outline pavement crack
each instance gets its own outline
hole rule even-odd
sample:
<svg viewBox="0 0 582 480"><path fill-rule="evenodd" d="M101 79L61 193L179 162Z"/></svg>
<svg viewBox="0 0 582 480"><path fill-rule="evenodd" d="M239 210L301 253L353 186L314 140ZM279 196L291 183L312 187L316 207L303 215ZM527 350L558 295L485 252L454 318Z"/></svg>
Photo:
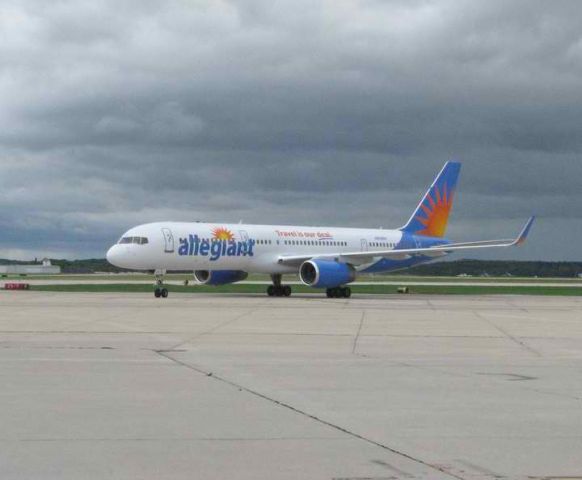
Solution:
<svg viewBox="0 0 582 480"><path fill-rule="evenodd" d="M531 347L523 341L516 337L512 335L504 329L480 313L475 311L474 310L474 315L480 319L484 321L504 335L508 339L518 345L525 350L534 355L538 357L542 357L543 356L540 352L535 349Z"/></svg>
<svg viewBox="0 0 582 480"><path fill-rule="evenodd" d="M195 335L184 340L179 343L172 346L166 350L174 350L193 341L200 337L211 334L218 330L235 322L246 316L251 314L255 312L256 310L262 306L257 307L245 312L218 324L207 330L200 332Z"/></svg>
<svg viewBox="0 0 582 480"><path fill-rule="evenodd" d="M365 318L366 313L365 309L362 313L356 335L355 335L352 347L352 354L358 355L357 354L357 345L362 329Z"/></svg>
<svg viewBox="0 0 582 480"><path fill-rule="evenodd" d="M375 440L364 436L346 428L321 418L294 406L260 392L201 368L177 359L163 352L155 352L170 361L209 378L220 382L252 395L293 412L314 421L343 433L349 436L380 448L383 450L416 463L424 466L430 469L459 480L464 480L466 479L442 466L433 464Z"/></svg>

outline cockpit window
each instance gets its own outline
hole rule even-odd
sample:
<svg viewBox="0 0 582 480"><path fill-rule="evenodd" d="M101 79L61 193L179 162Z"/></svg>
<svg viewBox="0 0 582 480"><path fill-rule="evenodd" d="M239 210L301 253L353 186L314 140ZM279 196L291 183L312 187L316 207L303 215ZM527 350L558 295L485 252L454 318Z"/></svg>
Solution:
<svg viewBox="0 0 582 480"><path fill-rule="evenodd" d="M122 237L119 241L118 243L121 244L140 244L140 245L149 243L147 237Z"/></svg>

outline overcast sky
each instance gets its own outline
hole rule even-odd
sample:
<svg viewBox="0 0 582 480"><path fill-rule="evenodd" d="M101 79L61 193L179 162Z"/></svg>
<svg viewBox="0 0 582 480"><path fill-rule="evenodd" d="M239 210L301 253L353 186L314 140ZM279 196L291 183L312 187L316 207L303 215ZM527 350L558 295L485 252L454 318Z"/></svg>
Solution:
<svg viewBox="0 0 582 480"><path fill-rule="evenodd" d="M468 257L558 260L581 260L582 224L582 1L534 0L354 1L86 0L3 0L0 4L0 257L25 259L45 255L70 258L101 257L125 230L141 222L175 220L378 227L402 226L442 163L451 158L464 163L448 233L455 241L513 236L531 213L539 216L528 244L519 249Z"/></svg>

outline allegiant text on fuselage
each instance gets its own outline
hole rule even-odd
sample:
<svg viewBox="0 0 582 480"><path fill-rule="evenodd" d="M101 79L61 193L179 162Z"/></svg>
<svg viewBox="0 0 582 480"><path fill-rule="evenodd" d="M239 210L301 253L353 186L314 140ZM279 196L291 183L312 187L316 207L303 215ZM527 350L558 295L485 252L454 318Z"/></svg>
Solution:
<svg viewBox="0 0 582 480"><path fill-rule="evenodd" d="M254 256L253 248L256 242L252 239L243 241L212 239L201 239L196 235L189 235L188 238L179 238L180 246L177 253L181 256L210 256L209 261L215 261L224 256L236 257L245 256Z"/></svg>

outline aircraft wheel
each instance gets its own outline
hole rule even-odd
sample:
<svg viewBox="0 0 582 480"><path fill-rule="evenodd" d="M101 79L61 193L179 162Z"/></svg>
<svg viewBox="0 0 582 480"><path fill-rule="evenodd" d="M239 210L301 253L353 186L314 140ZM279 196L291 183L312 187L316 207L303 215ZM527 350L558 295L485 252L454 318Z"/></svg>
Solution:
<svg viewBox="0 0 582 480"><path fill-rule="evenodd" d="M271 297L275 295L275 287L273 285L269 285L267 289L267 295Z"/></svg>
<svg viewBox="0 0 582 480"><path fill-rule="evenodd" d="M169 293L167 289L168 288L163 288L161 291L161 295L163 298L167 298L168 297L168 293Z"/></svg>
<svg viewBox="0 0 582 480"><path fill-rule="evenodd" d="M282 288L282 292L285 297L289 297L291 294L291 287L287 285L283 287Z"/></svg>
<svg viewBox="0 0 582 480"><path fill-rule="evenodd" d="M157 299L158 298L161 296L161 290L160 288L156 288L154 291L154 295Z"/></svg>
<svg viewBox="0 0 582 480"><path fill-rule="evenodd" d="M342 289L343 291L342 293L344 298L350 298L351 296L351 289L350 287L346 287Z"/></svg>

